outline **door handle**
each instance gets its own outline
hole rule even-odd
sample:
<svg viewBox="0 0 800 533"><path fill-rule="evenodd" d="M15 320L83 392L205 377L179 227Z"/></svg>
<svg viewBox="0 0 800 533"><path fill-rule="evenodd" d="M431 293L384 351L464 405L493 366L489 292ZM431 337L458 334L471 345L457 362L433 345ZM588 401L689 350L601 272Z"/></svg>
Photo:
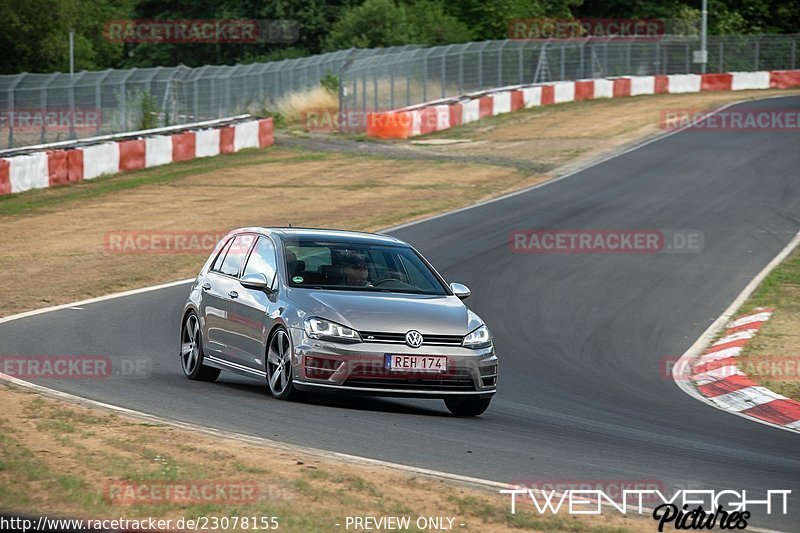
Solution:
<svg viewBox="0 0 800 533"><path fill-rule="evenodd" d="M202 290L207 291L211 289L212 287L210 283L208 282L206 282L201 286Z"/></svg>
<svg viewBox="0 0 800 533"><path fill-rule="evenodd" d="M237 296L239 296L237 291L232 290L228 293L230 297L234 299L239 297Z"/></svg>

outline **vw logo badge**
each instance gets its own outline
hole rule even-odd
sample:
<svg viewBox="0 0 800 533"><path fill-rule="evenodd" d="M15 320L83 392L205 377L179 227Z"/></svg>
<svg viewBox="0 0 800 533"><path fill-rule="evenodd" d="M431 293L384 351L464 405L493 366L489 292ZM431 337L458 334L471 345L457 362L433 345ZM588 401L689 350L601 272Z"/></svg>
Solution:
<svg viewBox="0 0 800 533"><path fill-rule="evenodd" d="M421 346L423 342L423 337L420 332L415 330L411 330L406 333L405 337L405 341L407 345L413 348L417 348Z"/></svg>

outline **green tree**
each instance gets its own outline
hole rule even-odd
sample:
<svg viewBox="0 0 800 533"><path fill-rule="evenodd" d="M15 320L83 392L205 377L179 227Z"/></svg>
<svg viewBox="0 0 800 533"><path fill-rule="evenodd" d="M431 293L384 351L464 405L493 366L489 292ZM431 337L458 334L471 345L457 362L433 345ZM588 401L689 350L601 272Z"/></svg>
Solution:
<svg viewBox="0 0 800 533"><path fill-rule="evenodd" d="M406 44L421 44L434 45L468 41L475 36L466 24L446 12L444 6L436 0L418 0L410 4L396 3L392 0L366 0L363 4L347 9L331 29L325 44L325 49L334 50L355 47L363 48L392 46Z"/></svg>
<svg viewBox="0 0 800 533"><path fill-rule="evenodd" d="M4 52L0 57L0 73L69 71L69 29L75 30L75 70L95 70L117 65L123 45L107 40L103 31L107 21L129 17L136 0L60 0L56 2L49 0L27 0L21 1L1 0L0 5L0 18L3 22L3 30L0 34L0 47Z"/></svg>

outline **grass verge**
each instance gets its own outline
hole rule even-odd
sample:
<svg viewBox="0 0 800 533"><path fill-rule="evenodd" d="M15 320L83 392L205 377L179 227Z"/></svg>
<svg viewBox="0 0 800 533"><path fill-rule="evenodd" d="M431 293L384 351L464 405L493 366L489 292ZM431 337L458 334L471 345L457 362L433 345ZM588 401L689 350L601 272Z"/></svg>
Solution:
<svg viewBox="0 0 800 533"><path fill-rule="evenodd" d="M764 280L757 290L742 307L739 314L745 314L759 307L773 308L774 312L771 318L747 344L737 360L738 367L755 381L773 391L793 399L800 401L800 332L798 326L800 322L800 250L796 250L786 260L775 268Z"/></svg>
<svg viewBox="0 0 800 533"><path fill-rule="evenodd" d="M600 516L537 515L524 508L512 516L507 495L455 485L387 468L335 462L285 448L263 447L233 439L212 437L173 427L154 424L61 402L12 386L0 385L0 400L5 407L0 424L0 509L33 512L48 516L101 519L141 519L150 517L174 520L204 517L276 517L282 531L325 531L343 529L347 516L409 516L412 524L420 517L452 517L454 528L467 531L503 531L520 530L602 533L637 531L653 523L649 518L621 516L610 512ZM226 492L204 490L211 487L228 486ZM253 530L241 524L227 531Z"/></svg>

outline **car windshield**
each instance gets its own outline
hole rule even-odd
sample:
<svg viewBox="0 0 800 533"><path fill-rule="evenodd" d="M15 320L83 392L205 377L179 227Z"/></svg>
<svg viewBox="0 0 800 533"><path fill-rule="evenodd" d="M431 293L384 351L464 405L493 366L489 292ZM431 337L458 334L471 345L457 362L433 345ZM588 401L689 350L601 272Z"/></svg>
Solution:
<svg viewBox="0 0 800 533"><path fill-rule="evenodd" d="M317 239L289 238L284 243L288 281L291 287L392 292L433 295L448 295L444 285L416 252L407 246L338 242L328 242Z"/></svg>

